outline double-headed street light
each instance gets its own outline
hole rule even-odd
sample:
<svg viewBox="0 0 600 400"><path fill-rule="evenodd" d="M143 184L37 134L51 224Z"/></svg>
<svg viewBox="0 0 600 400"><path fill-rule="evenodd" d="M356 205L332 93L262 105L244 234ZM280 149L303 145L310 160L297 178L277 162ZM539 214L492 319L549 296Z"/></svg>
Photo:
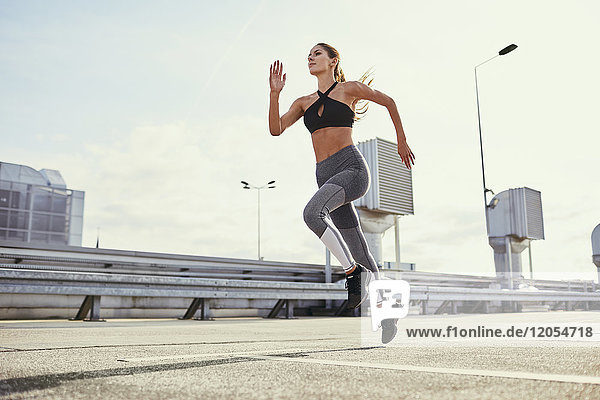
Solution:
<svg viewBox="0 0 600 400"><path fill-rule="evenodd" d="M275 183L274 179L265 185L258 187L252 185L245 181L240 181L244 185L242 189L257 189L258 195L258 260L261 260L260 251L260 190L263 189L267 188L268 189L275 188L275 186L270 186Z"/></svg>
<svg viewBox="0 0 600 400"><path fill-rule="evenodd" d="M499 51L497 55L475 66L475 76L476 90L477 102L478 120L479 132L480 144L481 160L483 183L484 207L486 218L486 226L487 224L487 209L488 205L487 198L487 192L492 192L493 195L495 193L486 187L483 150L482 140L481 125L480 114L479 99L477 77L477 67L478 67L486 63L499 56L504 55L512 51L519 46L512 44Z"/></svg>

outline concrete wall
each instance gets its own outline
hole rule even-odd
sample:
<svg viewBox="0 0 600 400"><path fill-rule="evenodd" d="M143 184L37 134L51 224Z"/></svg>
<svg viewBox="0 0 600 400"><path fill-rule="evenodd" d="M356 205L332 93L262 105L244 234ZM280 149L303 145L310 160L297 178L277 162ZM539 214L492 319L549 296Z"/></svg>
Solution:
<svg viewBox="0 0 600 400"><path fill-rule="evenodd" d="M74 317L86 296L65 295L0 294L0 320L52 318L68 319ZM111 296L101 296L101 318L175 318L182 317L193 300L192 298L131 297ZM265 317L276 304L277 300L223 299L209 299L209 305L212 317ZM324 301L314 300L297 301L294 309L296 315L310 315L308 307L324 307ZM333 305L339 305L342 301L336 301ZM200 318L200 309L195 315ZM280 315L286 312L283 308Z"/></svg>

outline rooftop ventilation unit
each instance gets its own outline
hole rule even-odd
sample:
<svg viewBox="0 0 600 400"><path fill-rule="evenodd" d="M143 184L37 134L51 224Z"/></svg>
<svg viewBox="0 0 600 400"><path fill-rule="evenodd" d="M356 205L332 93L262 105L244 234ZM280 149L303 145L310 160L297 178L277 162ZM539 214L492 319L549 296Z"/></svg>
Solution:
<svg viewBox="0 0 600 400"><path fill-rule="evenodd" d="M512 279L520 277L522 273L521 260L521 253L524 249L529 248L531 240L544 240L543 212L542 214L541 192L525 187L501 192L493 198L487 208L487 226L489 243L494 250L494 259L497 276L505 278L504 287L512 288Z"/></svg>
<svg viewBox="0 0 600 400"><path fill-rule="evenodd" d="M396 143L376 137L356 145L367 161L371 178L370 188L364 196L352 203L357 207L362 227L371 252L379 266L383 266L382 253L382 234L391 227L395 225L396 245L396 266L401 266L400 258L398 217L404 215L414 215L412 176L412 171L405 167L398 153Z"/></svg>
<svg viewBox="0 0 600 400"><path fill-rule="evenodd" d="M591 237L592 245L593 257L593 262L596 266L598 271L598 282L600 285L600 224L595 227L592 233Z"/></svg>
<svg viewBox="0 0 600 400"><path fill-rule="evenodd" d="M371 185L369 191L361 198L354 202L355 206L370 210L387 214L400 215L414 215L412 179L412 171L406 168L397 151L397 144L380 138L375 138L357 144L357 146L367 161L371 177Z"/></svg>

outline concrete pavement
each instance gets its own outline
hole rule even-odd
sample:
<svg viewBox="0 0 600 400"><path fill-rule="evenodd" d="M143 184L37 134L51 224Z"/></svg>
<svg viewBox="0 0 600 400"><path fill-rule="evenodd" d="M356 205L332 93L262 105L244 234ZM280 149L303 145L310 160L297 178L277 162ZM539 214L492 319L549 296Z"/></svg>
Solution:
<svg viewBox="0 0 600 400"><path fill-rule="evenodd" d="M488 399L558 398L600 399L600 312L548 312L537 313L469 315L410 316L400 321L398 337L386 347L372 340L380 334L364 331L368 318L333 318L317 317L272 320L258 318L220 319L213 321L177 320L109 320L105 322L89 322L57 320L0 322L0 395L4 398L94 399L98 398L159 399L260 399L335 398ZM411 339L406 336L406 328L433 328L483 326L507 327L514 325L544 326L548 325L593 326L594 338L548 338L536 340L514 339L425 338Z"/></svg>

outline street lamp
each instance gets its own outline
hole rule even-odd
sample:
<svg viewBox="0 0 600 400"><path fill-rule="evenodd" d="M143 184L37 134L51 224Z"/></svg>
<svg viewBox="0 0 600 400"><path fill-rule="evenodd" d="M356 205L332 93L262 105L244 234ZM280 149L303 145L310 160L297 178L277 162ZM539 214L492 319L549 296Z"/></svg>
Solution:
<svg viewBox="0 0 600 400"><path fill-rule="evenodd" d="M258 195L258 260L261 260L260 251L260 190L263 189L267 188L268 189L275 188L275 186L269 186L274 184L275 182L276 181L272 180L265 185L258 187L252 185L245 181L240 181L244 185L242 189L257 189Z"/></svg>
<svg viewBox="0 0 600 400"><path fill-rule="evenodd" d="M487 224L487 209L488 205L487 198L487 192L492 192L493 195L495 193L486 187L483 150L482 140L481 125L480 114L479 99L477 79L477 67L478 67L486 63L499 56L507 54L512 51L518 47L516 44L512 44L499 51L497 55L475 66L475 79L476 87L477 105L478 117L479 135L480 143L481 161L483 182L484 208L486 216L486 226Z"/></svg>

